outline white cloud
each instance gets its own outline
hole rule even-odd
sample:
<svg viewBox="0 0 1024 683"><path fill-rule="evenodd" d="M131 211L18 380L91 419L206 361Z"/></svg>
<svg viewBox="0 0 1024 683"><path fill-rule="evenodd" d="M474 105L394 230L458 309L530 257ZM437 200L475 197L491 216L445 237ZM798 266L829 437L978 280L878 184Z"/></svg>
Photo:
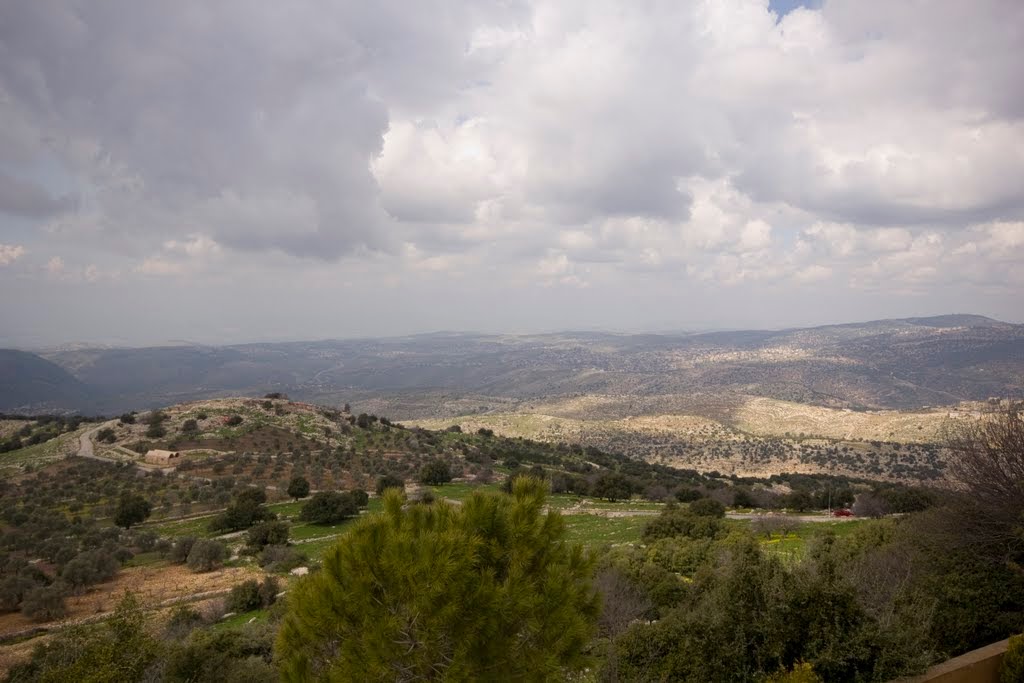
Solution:
<svg viewBox="0 0 1024 683"><path fill-rule="evenodd" d="M758 316L790 315L785 289L887 305L875 292L921 297L933 311L947 305L950 288L989 313L1020 317L1010 302L993 311L991 291L1021 294L1024 224L1024 92L1018 87L1024 48L1006 27L1024 23L1024 4L1006 0L920 5L869 0L836 0L776 17L764 1L637 3L539 0L432 3L293 3L288 7L185 2L174 11L144 2L121 8L14 3L1 8L0 130L0 224L24 246L0 246L0 265L28 253L55 253L89 268L64 267L62 279L96 280L106 273L175 276L175 287L203 278L208 289L273 271L284 288L312 270L325 291L358 281L390 288L387 306L415 318L421 311L402 298L432 287L471 328L482 315L501 323L506 313L457 305L488 289L513 302L518 288L536 283L550 288L540 306L555 306L557 286L588 287L573 310L603 325L602 315L629 317L604 306L599 290L662 292L667 299L708 285L698 305L730 312L729 290L755 295L768 284L779 292Z"/></svg>
<svg viewBox="0 0 1024 683"><path fill-rule="evenodd" d="M135 272L144 275L164 276L175 275L182 275L185 271L185 265L181 263L169 261L158 257L151 257L145 259L132 270Z"/></svg>
<svg viewBox="0 0 1024 683"><path fill-rule="evenodd" d="M23 256L26 252L25 248L20 245L16 245L0 244L0 266L9 265Z"/></svg>
<svg viewBox="0 0 1024 683"><path fill-rule="evenodd" d="M831 269L825 266L819 265L811 265L800 269L794 274L794 278L797 282L804 283L810 283L819 282L830 277L832 273Z"/></svg>

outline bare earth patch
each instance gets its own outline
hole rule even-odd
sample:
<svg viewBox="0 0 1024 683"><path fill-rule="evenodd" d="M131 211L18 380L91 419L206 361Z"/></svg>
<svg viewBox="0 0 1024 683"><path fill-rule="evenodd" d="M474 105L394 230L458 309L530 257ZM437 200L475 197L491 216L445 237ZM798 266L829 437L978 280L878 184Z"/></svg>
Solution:
<svg viewBox="0 0 1024 683"><path fill-rule="evenodd" d="M29 631L41 625L49 628L67 626L91 618L111 613L126 592L133 592L144 607L150 609L159 607L171 601L183 599L205 593L227 590L246 579L263 577L263 572L254 567L227 567L205 573L193 573L184 565L157 565L123 569L114 580L94 587L83 595L70 597L67 601L68 616L62 620L41 624L32 621L19 613L0 614L0 636L8 636L24 631Z"/></svg>

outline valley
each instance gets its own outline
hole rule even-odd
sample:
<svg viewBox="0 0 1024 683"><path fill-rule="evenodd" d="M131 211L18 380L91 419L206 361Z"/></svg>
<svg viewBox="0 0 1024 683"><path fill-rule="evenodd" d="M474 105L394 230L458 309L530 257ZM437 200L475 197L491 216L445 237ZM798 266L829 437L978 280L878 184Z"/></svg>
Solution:
<svg viewBox="0 0 1024 683"><path fill-rule="evenodd" d="M247 661L270 680L271 651L283 608L274 604L323 567L353 530L384 514L386 487L400 487L409 510L425 504L460 510L479 493L499 495L519 479L543 481L546 511L558 512L565 536L660 601L700 578L700 567L717 566L733 543L753 543L763 561L793 569L818 562L820 548L840 542L852 547L885 530L891 514L921 520L951 489L949 434L1011 411L1024 383L1024 334L1019 326L961 316L777 332L626 336L588 333L515 337L428 335L413 338L209 348L83 349L49 351L24 363L24 355L0 356L11 385L0 433L0 669L18 670L46 645L117 622L129 601L151 633L173 634L187 622L187 641L160 636L169 664L208 650L219 636L251 639L253 650L219 654L237 668ZM68 389L45 394L18 391L43 383ZM54 409L50 417L24 415L39 407Z"/></svg>

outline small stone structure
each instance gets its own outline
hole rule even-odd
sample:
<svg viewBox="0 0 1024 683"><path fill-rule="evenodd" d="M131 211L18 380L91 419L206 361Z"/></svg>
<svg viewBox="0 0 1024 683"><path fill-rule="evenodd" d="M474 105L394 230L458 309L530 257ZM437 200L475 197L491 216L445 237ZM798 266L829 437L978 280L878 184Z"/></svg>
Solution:
<svg viewBox="0 0 1024 683"><path fill-rule="evenodd" d="M178 463L181 457L181 453L177 451L173 451L157 449L152 449L147 452L144 458L146 463L163 466L172 466Z"/></svg>

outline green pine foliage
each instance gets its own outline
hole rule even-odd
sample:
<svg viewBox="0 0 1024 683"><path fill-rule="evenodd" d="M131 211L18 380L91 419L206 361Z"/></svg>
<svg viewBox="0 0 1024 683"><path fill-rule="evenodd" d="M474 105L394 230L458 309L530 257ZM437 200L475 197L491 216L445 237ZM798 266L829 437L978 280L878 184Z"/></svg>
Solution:
<svg viewBox="0 0 1024 683"><path fill-rule="evenodd" d="M444 502L406 507L398 489L385 492L383 514L363 519L325 556L322 570L301 581L289 595L289 607L279 632L275 653L285 681L446 679L450 680L560 680L589 663L583 652L594 633L599 604L591 583L592 561L579 546L566 543L564 521L556 511L543 512L547 493L542 483L524 478L516 483L512 496L477 493L457 507Z"/></svg>

